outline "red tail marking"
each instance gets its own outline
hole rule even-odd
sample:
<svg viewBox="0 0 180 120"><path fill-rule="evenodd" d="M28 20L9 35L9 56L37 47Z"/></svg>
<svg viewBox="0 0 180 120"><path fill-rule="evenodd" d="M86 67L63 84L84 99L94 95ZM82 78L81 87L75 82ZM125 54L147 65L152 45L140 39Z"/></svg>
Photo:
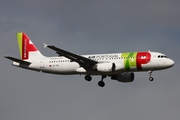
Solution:
<svg viewBox="0 0 180 120"><path fill-rule="evenodd" d="M28 37L25 33L23 33L22 40L22 60L25 60L29 58L29 52L37 51L38 50L35 46L34 44L28 44L30 43L30 39Z"/></svg>

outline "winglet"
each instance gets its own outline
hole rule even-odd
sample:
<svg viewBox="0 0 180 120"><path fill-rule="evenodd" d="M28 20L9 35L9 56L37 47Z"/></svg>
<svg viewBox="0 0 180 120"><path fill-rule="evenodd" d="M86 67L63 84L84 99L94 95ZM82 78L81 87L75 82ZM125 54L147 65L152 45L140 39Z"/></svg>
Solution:
<svg viewBox="0 0 180 120"><path fill-rule="evenodd" d="M48 45L47 44L43 43L45 49Z"/></svg>

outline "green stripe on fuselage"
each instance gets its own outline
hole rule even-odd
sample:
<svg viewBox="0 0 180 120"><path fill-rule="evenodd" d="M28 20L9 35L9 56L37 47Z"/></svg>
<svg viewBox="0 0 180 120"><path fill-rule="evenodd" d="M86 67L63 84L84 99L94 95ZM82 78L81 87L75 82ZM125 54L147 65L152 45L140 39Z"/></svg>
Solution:
<svg viewBox="0 0 180 120"><path fill-rule="evenodd" d="M122 53L121 57L123 57L124 61L124 66L125 70L129 70L135 68L136 68L136 60L137 52L131 52L127 53Z"/></svg>

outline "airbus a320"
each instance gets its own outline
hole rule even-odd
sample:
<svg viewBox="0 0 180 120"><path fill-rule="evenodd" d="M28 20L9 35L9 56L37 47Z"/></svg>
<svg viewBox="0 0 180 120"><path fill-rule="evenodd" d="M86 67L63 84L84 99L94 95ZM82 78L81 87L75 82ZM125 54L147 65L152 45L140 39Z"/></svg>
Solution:
<svg viewBox="0 0 180 120"><path fill-rule="evenodd" d="M53 50L58 54L58 56L52 57L47 57L41 54L40 52L24 32L17 33L17 37L20 54L20 59L14 57L6 56L4 57L13 61L12 65L15 66L36 71L47 73L64 75L81 74L85 75L85 80L90 81L92 80L92 75L101 75L101 80L97 83L101 87L105 86L104 78L109 77L113 80L120 82L130 82L134 81L134 72L138 72L147 71L149 74L149 80L153 82L152 72L154 71L166 69L171 67L174 65L174 61L166 56L167 55L157 52L146 51L142 52L130 52L120 53L102 54L80 55L73 53L51 45L44 44L44 46Z"/></svg>

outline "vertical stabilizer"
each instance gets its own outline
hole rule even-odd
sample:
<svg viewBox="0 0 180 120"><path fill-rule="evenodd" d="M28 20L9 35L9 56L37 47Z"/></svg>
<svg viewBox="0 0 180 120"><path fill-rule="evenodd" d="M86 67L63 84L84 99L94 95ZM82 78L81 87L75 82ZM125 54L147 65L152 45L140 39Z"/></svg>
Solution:
<svg viewBox="0 0 180 120"><path fill-rule="evenodd" d="M44 57L37 48L32 42L26 34L22 32L18 32L20 33L17 33L17 37L18 43L20 54L21 59L24 60L31 61L31 60Z"/></svg>

